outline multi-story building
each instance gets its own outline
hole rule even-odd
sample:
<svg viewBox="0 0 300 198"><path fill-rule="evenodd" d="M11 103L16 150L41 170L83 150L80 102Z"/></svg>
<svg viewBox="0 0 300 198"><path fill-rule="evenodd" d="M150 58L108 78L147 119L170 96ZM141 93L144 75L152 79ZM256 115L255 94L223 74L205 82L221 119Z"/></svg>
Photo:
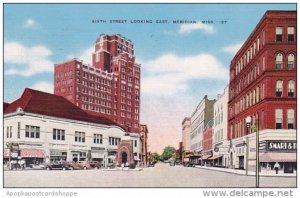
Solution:
<svg viewBox="0 0 300 198"><path fill-rule="evenodd" d="M191 124L191 119L188 117L186 117L182 122L182 146L183 151L188 152L190 151L190 146Z"/></svg>
<svg viewBox="0 0 300 198"><path fill-rule="evenodd" d="M119 35L108 35L102 34L96 40L95 47L95 51L92 55L92 65L84 64L82 60L75 59L59 64L55 64L54 79L54 94L59 95L64 97L74 104L81 108L90 114L108 118L124 127L131 132L139 132L140 128L139 124L140 118L140 65L135 62L134 50L133 43L128 39Z"/></svg>
<svg viewBox="0 0 300 198"><path fill-rule="evenodd" d="M201 155L201 153L203 149L203 132L205 128L205 127L210 120L213 119L213 105L215 101L216 100L209 100L206 94L204 97L197 106L194 112L192 113L191 118L191 128L190 145L191 143L190 151L197 153ZM196 159L192 159L193 163L199 163L199 158L194 158Z"/></svg>
<svg viewBox="0 0 300 198"><path fill-rule="evenodd" d="M205 127L203 133L203 149L201 158L202 162L202 164L211 166L212 164L213 166L213 159L211 159L213 156L213 135L212 130L214 120L210 120Z"/></svg>
<svg viewBox="0 0 300 198"><path fill-rule="evenodd" d="M26 88L20 98L10 104L5 104L4 117L4 162L8 162L9 158L16 160L21 158L26 160L26 165L46 162L61 161L67 161L90 160L98 161L106 166L110 163L115 162L118 146L126 134L124 129L108 119L90 115L75 105L71 103L63 97ZM139 160L141 143L139 134L135 133L129 133L133 154L136 164ZM18 145L16 153L11 153L10 145Z"/></svg>
<svg viewBox="0 0 300 198"><path fill-rule="evenodd" d="M246 41L231 61L230 70L230 74L228 112L228 130L227 137L230 142L230 147L229 154L231 167L253 170L257 160L259 160L261 171L266 171L273 169L275 162L279 162L282 172L293 172L296 167L296 77L296 31L297 11L267 11L262 18ZM256 131L259 131L259 159L256 159ZM247 128L244 119L250 115L252 121L251 125L256 127Z"/></svg>
<svg viewBox="0 0 300 198"><path fill-rule="evenodd" d="M227 167L228 165L228 149L229 143L227 139L227 127L228 101L228 86L226 86L225 90L224 88L224 93L218 95L216 102L214 104L214 115L213 136L213 150L214 166L218 166Z"/></svg>

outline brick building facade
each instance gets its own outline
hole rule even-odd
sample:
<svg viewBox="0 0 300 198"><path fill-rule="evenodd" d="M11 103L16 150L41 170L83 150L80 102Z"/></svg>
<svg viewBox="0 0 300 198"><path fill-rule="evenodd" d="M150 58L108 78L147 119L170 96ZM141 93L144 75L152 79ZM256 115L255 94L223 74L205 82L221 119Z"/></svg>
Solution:
<svg viewBox="0 0 300 198"><path fill-rule="evenodd" d="M296 11L267 11L247 40L231 61L230 70L229 96L228 109L228 128L227 139L231 141L230 146L231 165L236 168L246 168L245 163L255 157L251 150L251 145L255 145L254 130L246 128L245 118L251 115L252 124L257 126L260 134L260 143L277 140L294 141L296 136L296 50ZM266 162L262 156L261 163L274 163L279 158ZM245 146L245 136L250 138L250 144ZM297 160L290 156L287 160L293 163ZM270 159L276 158L274 154L268 154ZM250 150L249 156L245 156L246 149ZM283 159L286 151L280 151ZM286 166L292 167L295 165L286 164ZM284 162L280 161L283 167ZM264 154L267 153L265 149ZM250 163L250 169L252 164ZM265 166L265 164L260 165Z"/></svg>
<svg viewBox="0 0 300 198"><path fill-rule="evenodd" d="M75 59L59 64L55 64L54 85L54 94L62 96L70 101L90 114L108 118L126 128L131 132L140 132L140 65L135 62L134 49L133 43L128 39L119 35L108 35L102 34L96 40L95 47L95 51L92 55L92 66L85 64L81 60Z"/></svg>

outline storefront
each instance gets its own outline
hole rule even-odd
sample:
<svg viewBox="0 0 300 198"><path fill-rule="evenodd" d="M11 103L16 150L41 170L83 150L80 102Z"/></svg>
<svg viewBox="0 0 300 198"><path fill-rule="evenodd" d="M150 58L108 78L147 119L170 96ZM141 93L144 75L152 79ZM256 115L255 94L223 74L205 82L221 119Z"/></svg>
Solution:
<svg viewBox="0 0 300 198"><path fill-rule="evenodd" d="M295 173L297 170L297 157L296 153L297 147L297 142L295 141L273 140L267 140L263 142L261 142L261 149L259 158L260 166L260 170L262 173L266 173L275 172L274 168L276 161L279 165L279 169L278 173Z"/></svg>
<svg viewBox="0 0 300 198"><path fill-rule="evenodd" d="M104 161L104 157L105 149L104 147L91 147L91 160L93 161L97 161L101 163L105 162Z"/></svg>
<svg viewBox="0 0 300 198"><path fill-rule="evenodd" d="M45 159L46 155L44 150L40 149L21 149L20 152L20 157L21 159L25 159L26 165L27 166L29 166L31 164L37 164L35 165L41 164L45 162Z"/></svg>
<svg viewBox="0 0 300 198"><path fill-rule="evenodd" d="M207 151L204 151L201 160L202 158L202 165L207 166L213 166L213 160L209 159L213 156L213 151L211 150Z"/></svg>
<svg viewBox="0 0 300 198"><path fill-rule="evenodd" d="M79 161L86 161L87 159L87 153L89 152L85 151L71 151L72 159L72 161L76 162Z"/></svg>
<svg viewBox="0 0 300 198"><path fill-rule="evenodd" d="M67 151L57 150L50 150L50 162L65 161L67 161Z"/></svg>
<svg viewBox="0 0 300 198"><path fill-rule="evenodd" d="M238 158L236 158L238 166L235 168L242 169L244 170L245 168L245 152L246 148L245 143L238 143L240 144L236 144L236 157Z"/></svg>

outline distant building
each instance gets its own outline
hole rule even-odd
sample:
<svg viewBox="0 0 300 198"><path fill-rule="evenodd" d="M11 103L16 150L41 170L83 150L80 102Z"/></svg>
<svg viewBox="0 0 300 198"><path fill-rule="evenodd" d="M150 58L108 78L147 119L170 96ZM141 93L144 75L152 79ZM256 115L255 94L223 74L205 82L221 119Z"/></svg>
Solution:
<svg viewBox="0 0 300 198"><path fill-rule="evenodd" d="M54 94L62 96L77 106L90 114L107 118L126 128L127 131L134 132L139 132L140 128L140 64L137 64L135 60L133 43L128 39L120 35L107 35L103 34L95 41L95 51L91 55L93 59L92 65L85 64L82 60L74 59L70 60L63 63L55 64L54 77Z"/></svg>
<svg viewBox="0 0 300 198"><path fill-rule="evenodd" d="M213 105L215 102L215 100L209 100L206 94L204 97L197 106L191 116L191 143L190 141L191 146L190 151L201 155L203 150L203 132L208 122L213 119ZM200 158L196 158L191 161L194 163L199 163Z"/></svg>
<svg viewBox="0 0 300 198"><path fill-rule="evenodd" d="M225 90L224 88L224 93L220 94L218 94L218 98L214 104L214 115L213 136L213 158L214 158L213 162L214 166L220 166L227 167L228 165L228 154L229 142L227 139L227 128L228 100L228 86L226 86Z"/></svg>
<svg viewBox="0 0 300 198"><path fill-rule="evenodd" d="M115 162L118 146L125 134L125 129L107 118L89 115L84 111L64 98L63 97L26 88L21 97L7 106L4 111L4 163L8 162L9 158L13 159L17 159L21 158L26 160L26 165L46 162L65 161L91 160L100 162L106 166L110 163ZM140 136L136 133L129 133L129 137L131 141L132 151L132 156L139 156L141 148ZM13 144L18 145L18 149L12 154L8 144ZM139 160L135 158L136 164Z"/></svg>
<svg viewBox="0 0 300 198"><path fill-rule="evenodd" d="M211 159L213 156L213 137L212 128L214 120L210 120L205 127L203 133L203 147L201 161L202 159L202 164L212 166L213 164L213 160Z"/></svg>
<svg viewBox="0 0 300 198"><path fill-rule="evenodd" d="M191 128L191 119L188 117L186 117L182 122L182 147L183 151L187 152L190 151L190 144Z"/></svg>
<svg viewBox="0 0 300 198"><path fill-rule="evenodd" d="M262 172L270 171L274 166L275 162L279 162L281 168L279 172L290 173L296 170L296 150L297 145L296 140L297 116L296 111L297 100L296 77L297 63L296 59L297 49L296 43L297 11L267 11L241 48L232 59L230 67L229 99L228 106L228 129L227 138L230 142L229 156L230 160L230 166L236 168L254 170L256 161L256 131L259 131L259 142L260 146L259 155L260 168ZM251 126L257 126L247 129L245 120L247 116L251 117ZM249 143L247 146L247 138L249 138ZM248 150L249 156L246 155Z"/></svg>

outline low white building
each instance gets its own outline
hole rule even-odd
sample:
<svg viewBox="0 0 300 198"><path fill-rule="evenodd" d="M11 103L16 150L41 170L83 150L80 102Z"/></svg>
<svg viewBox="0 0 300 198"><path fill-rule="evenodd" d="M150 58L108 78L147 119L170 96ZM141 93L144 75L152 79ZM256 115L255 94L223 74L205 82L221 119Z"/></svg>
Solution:
<svg viewBox="0 0 300 198"><path fill-rule="evenodd" d="M218 94L218 98L214 104L214 115L213 136L213 160L214 166L217 166L228 167L228 156L229 142L227 139L227 122L228 104L227 106L228 100L228 86L226 86L225 90L224 88L224 93L220 94Z"/></svg>
<svg viewBox="0 0 300 198"><path fill-rule="evenodd" d="M124 129L113 122L107 119L90 115L85 112L62 97L26 88L21 97L10 104L4 104L4 161L14 157L25 159L27 164L65 160L66 161L93 160L101 162L105 167L109 163L113 163L115 159L118 145L125 134ZM139 134L135 133L129 133L133 151L134 158L138 163L140 156L141 143ZM17 153L10 153L8 146L12 143L19 146Z"/></svg>

